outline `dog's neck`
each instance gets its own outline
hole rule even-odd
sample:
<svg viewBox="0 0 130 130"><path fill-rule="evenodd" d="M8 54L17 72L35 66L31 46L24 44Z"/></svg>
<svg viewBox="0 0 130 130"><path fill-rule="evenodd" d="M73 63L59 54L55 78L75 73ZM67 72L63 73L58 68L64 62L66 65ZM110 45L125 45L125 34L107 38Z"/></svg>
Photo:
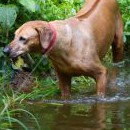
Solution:
<svg viewBox="0 0 130 130"><path fill-rule="evenodd" d="M51 50L54 45L56 41L57 35L55 28L54 29L53 25L50 24L52 23L48 23L49 25L49 27L52 32L52 38L48 46L42 53L42 54L46 54L47 53Z"/></svg>

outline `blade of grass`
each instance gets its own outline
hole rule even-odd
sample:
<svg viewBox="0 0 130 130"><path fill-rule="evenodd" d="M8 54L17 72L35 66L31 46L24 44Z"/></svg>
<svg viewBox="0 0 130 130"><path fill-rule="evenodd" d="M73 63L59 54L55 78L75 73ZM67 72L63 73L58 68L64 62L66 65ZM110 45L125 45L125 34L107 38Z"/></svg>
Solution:
<svg viewBox="0 0 130 130"><path fill-rule="evenodd" d="M31 116L32 118L33 119L34 119L37 125L38 129L39 130L40 130L40 126L37 119L36 118L33 114L26 110L22 109L16 109L9 112L18 112L18 111L20 112L24 112Z"/></svg>

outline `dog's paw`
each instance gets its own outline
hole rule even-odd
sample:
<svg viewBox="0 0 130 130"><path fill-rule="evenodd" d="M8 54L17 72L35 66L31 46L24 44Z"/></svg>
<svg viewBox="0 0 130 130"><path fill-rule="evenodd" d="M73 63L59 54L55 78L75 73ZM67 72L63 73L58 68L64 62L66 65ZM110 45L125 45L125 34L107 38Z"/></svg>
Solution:
<svg viewBox="0 0 130 130"><path fill-rule="evenodd" d="M104 98L105 97L105 93L103 92L98 92L97 95L99 98Z"/></svg>

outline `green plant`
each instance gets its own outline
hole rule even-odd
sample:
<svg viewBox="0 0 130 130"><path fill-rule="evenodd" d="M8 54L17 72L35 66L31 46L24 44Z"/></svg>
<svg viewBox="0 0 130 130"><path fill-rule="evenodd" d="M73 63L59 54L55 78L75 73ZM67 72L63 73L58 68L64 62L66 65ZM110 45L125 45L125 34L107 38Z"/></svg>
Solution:
<svg viewBox="0 0 130 130"><path fill-rule="evenodd" d="M118 0L118 2L119 2L122 15L124 23L124 41L125 43L129 43L130 31L130 0Z"/></svg>
<svg viewBox="0 0 130 130"><path fill-rule="evenodd" d="M1 15L0 19L0 23L2 30L2 31L7 33L14 24L17 17L17 7L14 5L4 5L0 4L0 17Z"/></svg>
<svg viewBox="0 0 130 130"><path fill-rule="evenodd" d="M40 127L37 120L33 114L26 110L21 108L17 108L16 105L17 107L17 101L21 100L23 99L23 95L19 96L14 94L13 95L11 98L9 95L3 96L2 100L3 104L3 105L1 104L0 106L2 105L2 107L0 107L0 112L1 110L0 115L0 127L1 129L5 129L6 127L11 129L13 125L13 123L17 123L18 124L22 127L23 127L24 130L29 130L26 125L16 118L15 117L14 115L16 115L16 113L21 113L19 114L25 113L29 115L36 123L38 130L40 129Z"/></svg>

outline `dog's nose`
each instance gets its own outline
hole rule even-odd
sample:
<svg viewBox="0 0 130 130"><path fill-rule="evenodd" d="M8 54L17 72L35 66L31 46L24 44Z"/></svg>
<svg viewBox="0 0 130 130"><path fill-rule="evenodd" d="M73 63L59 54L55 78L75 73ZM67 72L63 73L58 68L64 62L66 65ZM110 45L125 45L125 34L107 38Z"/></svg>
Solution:
<svg viewBox="0 0 130 130"><path fill-rule="evenodd" d="M11 48L9 48L8 46L4 48L3 51L4 54L9 55L11 50Z"/></svg>

